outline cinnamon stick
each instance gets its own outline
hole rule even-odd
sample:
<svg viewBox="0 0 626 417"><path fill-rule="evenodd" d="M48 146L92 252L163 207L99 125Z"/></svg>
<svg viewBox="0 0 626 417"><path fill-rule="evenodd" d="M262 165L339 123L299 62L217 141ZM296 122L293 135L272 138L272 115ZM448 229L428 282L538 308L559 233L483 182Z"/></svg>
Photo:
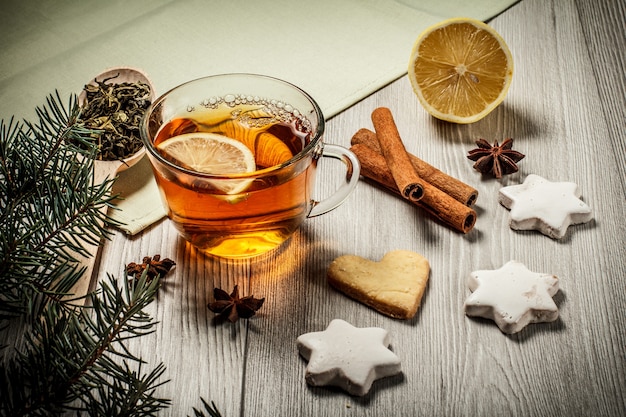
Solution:
<svg viewBox="0 0 626 417"><path fill-rule="evenodd" d="M423 197L418 201L412 201L416 206L420 207L444 223L460 232L467 233L474 227L477 216L475 211L429 183L423 183L424 189ZM384 157L379 153L364 144L355 144L350 149L358 158L361 164L361 175L383 186L396 194L401 194L391 173Z"/></svg>
<svg viewBox="0 0 626 417"><path fill-rule="evenodd" d="M467 184L443 172L412 154L408 155L415 170L422 180L429 183L467 206L471 206L476 202L478 195L478 191ZM351 140L351 145L362 144L367 146L376 152L382 154L377 138L376 133L368 129L362 128L355 133Z"/></svg>
<svg viewBox="0 0 626 417"><path fill-rule="evenodd" d="M374 110L371 117L382 154L396 185L402 196L414 202L418 201L423 197L424 191L423 183L413 166L399 134L391 113L388 108L381 107Z"/></svg>

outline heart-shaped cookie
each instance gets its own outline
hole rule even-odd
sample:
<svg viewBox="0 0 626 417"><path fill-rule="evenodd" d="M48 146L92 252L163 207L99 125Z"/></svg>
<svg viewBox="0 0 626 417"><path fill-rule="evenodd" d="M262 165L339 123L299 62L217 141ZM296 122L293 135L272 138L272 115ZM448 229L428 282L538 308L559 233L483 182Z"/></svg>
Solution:
<svg viewBox="0 0 626 417"><path fill-rule="evenodd" d="M378 262L373 261L353 255L346 255L336 258L329 267L327 277L330 285L349 296L369 306L386 315L396 318L409 319L414 316L420 304L429 277L430 269L428 260L421 255L414 252L403 250L390 251Z"/></svg>

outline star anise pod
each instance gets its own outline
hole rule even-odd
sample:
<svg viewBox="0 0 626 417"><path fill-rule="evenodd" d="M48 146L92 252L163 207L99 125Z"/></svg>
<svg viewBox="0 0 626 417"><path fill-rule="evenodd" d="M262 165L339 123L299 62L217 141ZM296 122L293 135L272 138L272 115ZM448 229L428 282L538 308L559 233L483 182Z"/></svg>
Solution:
<svg viewBox="0 0 626 417"><path fill-rule="evenodd" d="M126 272L129 276L133 276L136 280L147 268L147 276L148 282L158 276L164 277L175 264L175 262L168 258L161 260L158 254L151 257L144 257L142 263L138 264L133 262L129 263L126 267Z"/></svg>
<svg viewBox="0 0 626 417"><path fill-rule="evenodd" d="M263 305L265 298L258 299L251 296L247 296L240 298L237 284L230 295L225 291L219 288L214 288L214 293L215 301L208 304L208 309L222 317L226 317L229 321L234 323L240 318L249 318L255 315L256 311Z"/></svg>
<svg viewBox="0 0 626 417"><path fill-rule="evenodd" d="M484 174L488 173L492 173L496 178L500 179L503 175L514 173L518 171L518 167L516 163L525 157L525 155L517 151L512 150L513 143L513 139L507 138L500 146L496 140L493 146L488 143L485 139L480 139L476 142L477 148L469 151L467 157L476 162L473 166L473 168Z"/></svg>

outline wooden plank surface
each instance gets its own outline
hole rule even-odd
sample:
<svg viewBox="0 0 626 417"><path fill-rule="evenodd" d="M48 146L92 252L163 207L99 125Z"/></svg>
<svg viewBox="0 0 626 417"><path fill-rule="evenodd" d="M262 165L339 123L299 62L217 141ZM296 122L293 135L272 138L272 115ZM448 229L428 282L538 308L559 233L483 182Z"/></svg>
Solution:
<svg viewBox="0 0 626 417"><path fill-rule="evenodd" d="M157 253L177 261L151 311L160 323L156 334L139 339L134 346L149 363L165 362L169 381L158 393L174 401L166 416L192 415L192 407L201 407L200 397L215 401L224 416L375 416L386 415L411 416L618 416L626 413L626 308L625 141L624 1L603 2L523 0L490 22L510 45L515 61L515 78L506 101L482 122L464 126L438 122L423 112L405 76L332 119L327 124L326 142L348 146L352 134L362 127L372 128L370 114L378 105L391 108L408 151L479 189L477 228L463 236L435 222L405 202L363 181L345 204L329 214L308 221L282 249L251 261L218 261L202 255L184 242L166 219L133 239L117 232L102 250L101 273L121 274L123 265ZM298 355L295 340L301 333L323 330L333 318L341 318L358 327L380 326L392 335L392 349L402 360L403 375L378 381L368 396L357 398L332 389L307 387L304 378L306 362ZM390 319L341 295L326 284L326 268L335 257L349 253L376 260L392 249L415 250L430 259L431 279L417 317L408 321ZM469 272L479 269L497 269L512 258L524 262L531 270L558 275L561 290L555 297L561 316L555 323L531 325L517 335L505 336L491 321L466 318L463 309ZM531 172L553 181L576 181L596 220L572 228L565 238L558 242L535 232L515 232L508 227L509 212L496 201L499 187L520 183ZM481 137L491 141L514 137L516 149L526 154L518 173L499 180L481 178L465 155ZM208 308L214 286L229 289L237 283L243 293L267 298L257 317L234 324L215 322ZM343 167L322 161L316 193L321 197L332 192Z"/></svg>

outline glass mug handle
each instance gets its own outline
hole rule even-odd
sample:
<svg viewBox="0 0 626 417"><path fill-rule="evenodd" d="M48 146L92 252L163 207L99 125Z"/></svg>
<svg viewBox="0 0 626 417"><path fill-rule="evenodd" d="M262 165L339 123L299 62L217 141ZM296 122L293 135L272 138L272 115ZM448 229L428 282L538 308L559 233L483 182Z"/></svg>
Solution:
<svg viewBox="0 0 626 417"><path fill-rule="evenodd" d="M321 201L312 200L312 208L307 217L309 218L318 216L326 213L341 205L354 189L358 183L360 172L360 162L354 153L344 147L332 144L324 144L322 149L321 156L341 160L346 166L346 182L341 185L333 194Z"/></svg>

